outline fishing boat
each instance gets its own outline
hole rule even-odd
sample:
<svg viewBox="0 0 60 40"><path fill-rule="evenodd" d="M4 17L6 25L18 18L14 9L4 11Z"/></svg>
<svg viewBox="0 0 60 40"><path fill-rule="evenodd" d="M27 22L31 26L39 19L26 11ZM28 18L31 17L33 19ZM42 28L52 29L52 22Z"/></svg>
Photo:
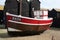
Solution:
<svg viewBox="0 0 60 40"><path fill-rule="evenodd" d="M39 32L43 31L42 32L46 30L50 29L50 27L53 21L53 18L49 18L48 15L48 10L33 10L36 8L32 8L32 10L34 17L30 17L21 15L23 13L21 11L23 10L20 9L20 15L13 14L7 11L6 14L6 20L7 20L6 24L9 35L13 33L14 32L21 32L19 33L23 32L25 33L26 32L30 33L33 32L37 32L35 33ZM20 8L21 8L22 5L20 5ZM20 4L21 4L21 3L20 2ZM30 11L30 13L31 13L31 12Z"/></svg>
<svg viewBox="0 0 60 40"><path fill-rule="evenodd" d="M50 27L53 21L53 18L48 18L47 15L48 17L47 13L48 15L47 11L43 11L41 16L41 14L40 12L40 17L37 16L37 18L35 14L35 18L23 17L25 16L18 15L14 15L7 12L6 14L7 16L7 23L8 31L12 31L17 32L15 31L22 32L29 31L30 32L34 32L32 31L38 32L42 31L42 32L46 30L50 29ZM38 15L39 15L39 14L38 13ZM46 15L43 15L44 14Z"/></svg>

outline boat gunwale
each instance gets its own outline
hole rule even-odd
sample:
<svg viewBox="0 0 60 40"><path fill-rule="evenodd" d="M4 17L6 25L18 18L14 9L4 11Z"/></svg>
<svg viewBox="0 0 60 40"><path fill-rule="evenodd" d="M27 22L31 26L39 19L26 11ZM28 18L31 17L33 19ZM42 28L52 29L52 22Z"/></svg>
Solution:
<svg viewBox="0 0 60 40"><path fill-rule="evenodd" d="M36 20L53 20L53 18L42 19L32 18L19 15L17 15L11 14L7 12L6 15L17 17L29 19Z"/></svg>
<svg viewBox="0 0 60 40"><path fill-rule="evenodd" d="M48 23L38 24L34 24L28 23L20 22L9 20L7 21L9 22L21 24L30 25L47 25L52 24L52 22Z"/></svg>

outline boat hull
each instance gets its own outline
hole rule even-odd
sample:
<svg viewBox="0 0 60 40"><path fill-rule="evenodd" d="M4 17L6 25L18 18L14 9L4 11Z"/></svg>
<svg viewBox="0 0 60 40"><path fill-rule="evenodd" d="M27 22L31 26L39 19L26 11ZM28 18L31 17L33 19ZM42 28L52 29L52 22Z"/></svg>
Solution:
<svg viewBox="0 0 60 40"><path fill-rule="evenodd" d="M20 24L9 22L8 22L7 26L8 28L12 28L17 29L23 31L43 31L49 29L50 29L50 25L52 24L44 25L30 25ZM11 31L13 31L12 29Z"/></svg>
<svg viewBox="0 0 60 40"><path fill-rule="evenodd" d="M50 25L52 24L52 18L44 19L38 19L25 17L14 15L10 14L5 15L7 16L7 23L8 31L17 31L21 32L28 31L37 31L35 32L43 31L49 29L50 29ZM17 20L14 20L11 18L19 18L18 22Z"/></svg>

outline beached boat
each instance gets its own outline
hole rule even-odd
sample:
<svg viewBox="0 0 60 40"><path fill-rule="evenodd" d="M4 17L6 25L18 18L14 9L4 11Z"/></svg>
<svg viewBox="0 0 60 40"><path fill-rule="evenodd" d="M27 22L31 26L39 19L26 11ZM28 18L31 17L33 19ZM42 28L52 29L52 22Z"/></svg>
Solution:
<svg viewBox="0 0 60 40"><path fill-rule="evenodd" d="M40 12L42 11L39 12L39 13L37 13L38 15L35 15L35 17L34 18L25 17L20 15L14 15L7 12L6 15L7 16L7 27L8 27L8 31L14 31L14 32L17 32L18 31L18 32L25 32L25 31L29 31L30 32L31 31L39 32L42 31L42 32L51 28L50 27L53 21L53 18L48 18L48 12L46 10L42 12L42 14ZM39 13L40 13L40 17L36 17L39 16ZM36 13L35 13L36 14Z"/></svg>
<svg viewBox="0 0 60 40"><path fill-rule="evenodd" d="M51 28L50 27L53 21L53 18L48 18L48 10L40 10L40 3L39 0L38 1L36 0L36 1L34 0L33 1L27 1L25 0L24 2L23 0L18 1L21 3L19 4L18 8L20 8L19 10L16 9L16 12L15 12L15 9L17 6L8 7L9 5L7 5L8 4L8 1L7 4L6 4L7 6L6 6L6 8L5 8L7 11L6 11L6 26L8 30L8 33L9 35L13 34L13 32L15 33L15 32L20 32L21 33L21 32L24 32L24 35L26 31L26 32L31 34L31 32L34 32L34 33L32 33L33 35L34 33L42 32ZM19 13L16 13L17 11L19 11ZM9 1L13 3L12 1ZM15 0L14 0L15 1ZM10 3L9 3L10 4ZM17 4L16 4L17 5ZM7 7L8 7L8 8Z"/></svg>

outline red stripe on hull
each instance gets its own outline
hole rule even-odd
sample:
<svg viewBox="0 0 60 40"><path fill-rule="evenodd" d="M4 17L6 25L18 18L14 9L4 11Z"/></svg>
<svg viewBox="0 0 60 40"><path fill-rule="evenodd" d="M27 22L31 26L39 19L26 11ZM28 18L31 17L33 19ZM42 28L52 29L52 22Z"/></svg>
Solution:
<svg viewBox="0 0 60 40"><path fill-rule="evenodd" d="M51 20L34 20L22 18L21 21L22 22L27 23L36 24L40 24L51 23L53 21Z"/></svg>
<svg viewBox="0 0 60 40"><path fill-rule="evenodd" d="M12 16L7 15L7 20L12 20Z"/></svg>
<svg viewBox="0 0 60 40"><path fill-rule="evenodd" d="M22 22L27 23L38 24L38 20L34 20L22 18L21 21Z"/></svg>
<svg viewBox="0 0 60 40"><path fill-rule="evenodd" d="M17 21L20 22L26 23L35 24L43 24L52 23L52 19L50 20L42 20L44 19L40 20L34 20L26 18L20 18L22 19ZM12 20L13 16L11 16L7 15L7 20Z"/></svg>

